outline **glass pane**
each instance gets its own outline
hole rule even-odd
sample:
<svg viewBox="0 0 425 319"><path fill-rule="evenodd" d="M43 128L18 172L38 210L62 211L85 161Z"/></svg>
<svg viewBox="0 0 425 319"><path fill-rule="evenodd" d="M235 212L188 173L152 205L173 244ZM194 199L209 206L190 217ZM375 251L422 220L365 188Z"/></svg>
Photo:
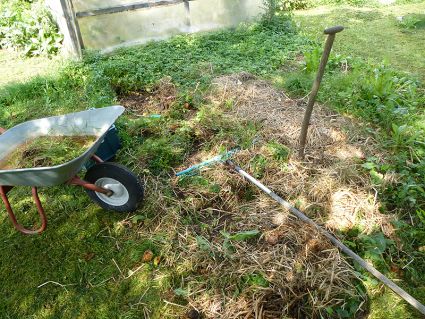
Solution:
<svg viewBox="0 0 425 319"><path fill-rule="evenodd" d="M183 3L176 5L159 7L129 11L112 14L108 14L91 17L85 17L79 19L80 28L84 44L86 48L95 49L101 49L112 48L116 46L136 44L145 42L149 40L156 40L161 39L183 32L187 28L185 22L185 11Z"/></svg>
<svg viewBox="0 0 425 319"><path fill-rule="evenodd" d="M153 40L163 39L180 33L201 31L233 26L257 16L261 11L262 0L196 0L190 2L190 12L187 12L183 3L166 6L156 7L103 15L79 18L80 29L85 47L91 49L110 50L120 46L138 44ZM78 3L93 6L101 3L104 7L106 2L110 5L131 1L117 0L100 1L96 0L87 1L75 0L74 5ZM188 23L188 13L190 18L190 27Z"/></svg>

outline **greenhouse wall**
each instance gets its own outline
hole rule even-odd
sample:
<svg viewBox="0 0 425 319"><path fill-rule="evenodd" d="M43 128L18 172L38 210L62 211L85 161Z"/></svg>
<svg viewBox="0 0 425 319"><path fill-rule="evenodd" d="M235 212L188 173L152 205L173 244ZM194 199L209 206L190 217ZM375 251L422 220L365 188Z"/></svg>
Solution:
<svg viewBox="0 0 425 319"><path fill-rule="evenodd" d="M95 49L105 51L110 51L118 47L138 44L153 40L164 39L177 34L190 33L234 26L244 21L249 21L258 17L262 10L262 0L204 0L182 1L175 0L151 1L137 2L129 0L72 0L72 5L76 20L80 39L85 49ZM151 7L135 9L125 11L119 8L128 8L134 4L139 5L152 5ZM118 12L106 13L101 9L112 8Z"/></svg>

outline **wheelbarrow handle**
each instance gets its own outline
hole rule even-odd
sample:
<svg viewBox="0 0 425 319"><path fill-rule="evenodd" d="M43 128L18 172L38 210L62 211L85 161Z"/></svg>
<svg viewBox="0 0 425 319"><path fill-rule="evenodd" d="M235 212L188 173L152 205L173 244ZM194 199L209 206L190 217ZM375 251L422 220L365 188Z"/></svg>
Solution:
<svg viewBox="0 0 425 319"><path fill-rule="evenodd" d="M37 207L38 212L41 222L40 228L33 230L27 229L20 224L18 222L12 208L8 199L7 194L13 187L9 186L0 186L0 195L5 205L10 218L15 228L20 232L27 235L41 234L46 229L47 225L47 218L38 195L37 188L32 186L32 193L34 201Z"/></svg>

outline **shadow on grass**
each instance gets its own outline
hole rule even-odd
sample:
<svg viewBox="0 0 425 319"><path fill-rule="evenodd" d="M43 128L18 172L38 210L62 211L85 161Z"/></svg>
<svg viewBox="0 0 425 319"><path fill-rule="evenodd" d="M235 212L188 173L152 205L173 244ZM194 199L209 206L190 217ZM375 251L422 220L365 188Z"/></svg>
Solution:
<svg viewBox="0 0 425 319"><path fill-rule="evenodd" d="M32 316L39 318L143 318L148 311L152 318L159 318L160 293L166 291L169 285L169 277L165 269L159 270L150 263L143 263L143 253L148 249L159 255L160 246L151 240L139 238L131 223L124 219L128 216L102 210L92 203L81 189L63 186L40 190L42 200L49 218L49 226L44 234L37 236L25 236L15 231L6 216L3 206L0 210L1 214L0 231L2 239L0 243L0 282L2 282L0 305L0 313L6 318L22 318ZM11 200L22 223L29 225L36 214L35 209L30 205L31 199L26 194L27 189L16 189L11 192ZM161 272L161 278L156 277Z"/></svg>

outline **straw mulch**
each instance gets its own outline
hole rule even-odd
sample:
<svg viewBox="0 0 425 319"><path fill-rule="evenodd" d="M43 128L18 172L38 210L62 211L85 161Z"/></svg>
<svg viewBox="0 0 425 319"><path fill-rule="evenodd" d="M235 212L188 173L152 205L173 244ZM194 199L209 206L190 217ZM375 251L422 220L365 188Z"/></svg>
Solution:
<svg viewBox="0 0 425 319"><path fill-rule="evenodd" d="M239 120L249 120L261 123L261 131L252 148L242 152L237 156L237 160L249 171L252 157L261 153L269 157L263 145L270 141L276 141L287 146L292 153L284 169L279 165L270 164L262 178L263 183L270 187L286 198L299 200L302 209L320 210L315 217L332 229L348 229L361 222L366 232L371 232L373 228L380 227L386 235L392 235L391 216L380 214L377 199L377 192L361 165L365 158L373 156L379 160L384 157L374 140L361 128L363 124L337 114L316 103L310 124L306 148L306 159L302 161L297 158L298 141L305 109L305 101L296 101L289 98L281 91L277 90L265 81L257 80L250 74L242 73L216 79L214 83L217 92L212 99L219 104L224 100L232 98L235 106L230 115Z"/></svg>
<svg viewBox="0 0 425 319"><path fill-rule="evenodd" d="M354 286L358 283L355 272L339 251L316 230L292 217L281 207L222 165L204 169L201 174L210 184L180 186L178 178L174 182L174 192L178 199L179 217L197 220L178 236L179 255L193 271L183 279L189 290L187 298L190 307L197 309L206 318L331 318L337 316L328 309L348 309L348 300L355 299L359 301L356 317L360 317L366 312L367 298ZM330 230L346 230L359 225L366 233L380 227L387 235L392 236L391 216L380 214L376 191L360 163L369 156L384 157L376 149L375 142L362 131L361 124L332 112L317 104L311 121L305 161L297 158L298 139L306 101L294 101L268 83L256 79L250 74L242 73L215 79L213 92L209 98L212 104L220 107L232 99L234 107L225 116L236 121L253 121L261 126L258 135L250 148L240 151L233 160L248 172L255 172L254 158L259 155L267 159L267 164L259 179L284 198L294 203L308 215ZM287 146L291 153L286 161L274 160L265 145L272 141ZM258 230L258 236L250 239L230 241L230 252L226 234ZM187 160L186 166L215 155L214 151L209 154L197 153Z"/></svg>
<svg viewBox="0 0 425 319"><path fill-rule="evenodd" d="M359 314L364 311L366 299L355 287L356 277L352 268L336 249L315 229L292 217L273 201L260 194L256 194L253 199L247 201L249 194L256 193L254 189L234 174L222 167L206 170L202 175L208 179L223 185L218 193L213 195L207 190L196 186L177 188L180 197L185 199L184 205L181 205L179 215L185 218L189 216L196 217L206 228L194 224L190 231L179 237L180 256L192 267L192 274L183 279L189 288L189 306L199 310L205 318L224 318L228 319L251 318L321 318L331 317L325 308L347 307L347 301L352 298L360 300ZM259 231L258 237L241 241L237 240L231 241L231 249L227 248L224 233L234 234L253 230ZM259 282L255 278L261 278Z"/></svg>
<svg viewBox="0 0 425 319"><path fill-rule="evenodd" d="M316 230L294 218L284 209L223 165L219 164L202 169L200 176L172 179L171 185L161 179L148 179L149 196L153 198L151 210L157 212L148 225L146 221L140 231L140 236L160 241L163 267L171 267L176 286L182 289L178 295L173 288L167 298L177 304L188 304L179 308L184 312L195 309L190 318L200 314L202 318L242 319L315 318L339 318L332 309L348 310L357 318L364 317L367 312L367 297L356 287L362 284L357 280L356 273L340 252ZM371 155L378 159L385 157L378 149L374 140L363 131L362 124L332 112L324 106L316 105L312 116L305 161L297 158L298 139L305 108L305 100L292 100L281 91L247 73L241 73L215 79L211 93L205 100L213 112L225 112L218 117L210 116L211 120L224 122L200 125L195 117L185 119L196 133L194 137L201 150L195 151L177 171L213 157L222 151L222 147L233 148L235 143L227 136L206 152L219 131L235 124L255 122L259 130L251 146L238 152L233 159L237 164L330 231L345 231L357 226L366 233L380 227L387 236L392 236L391 215L384 215L380 211L377 189L370 181L368 174L360 165ZM165 79L150 92L141 92L122 98L120 102L136 116L155 113L166 113L176 99L177 91L170 79ZM283 145L289 150L289 158L277 159L267 146L271 142ZM158 240L156 234L166 233L171 240ZM164 312L163 318L178 317L175 312ZM356 300L357 309L354 314L349 301ZM258 157L265 161L265 166L258 170ZM238 234L252 234L244 238L230 237Z"/></svg>

